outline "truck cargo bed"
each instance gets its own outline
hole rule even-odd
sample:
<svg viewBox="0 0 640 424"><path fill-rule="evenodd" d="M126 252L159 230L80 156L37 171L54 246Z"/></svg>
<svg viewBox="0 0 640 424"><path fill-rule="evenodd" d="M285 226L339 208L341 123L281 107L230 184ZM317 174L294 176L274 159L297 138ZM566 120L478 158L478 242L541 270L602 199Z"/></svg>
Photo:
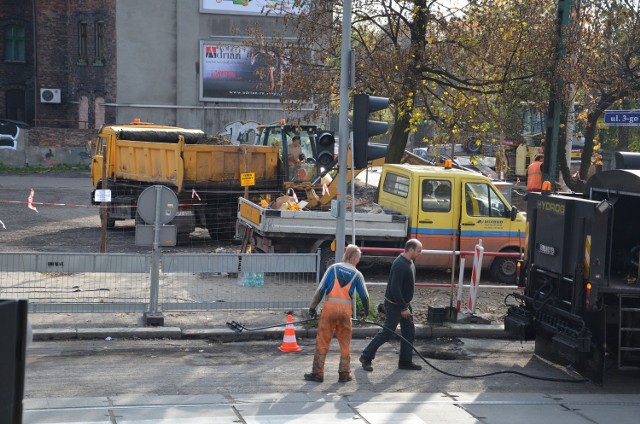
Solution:
<svg viewBox="0 0 640 424"><path fill-rule="evenodd" d="M262 207L244 198L239 198L238 219L258 233L276 238L278 234L287 235L295 234L306 235L336 235L336 219L329 211L283 210L276 210ZM356 237L373 237L377 239L405 240L407 236L408 225L407 218L402 215L394 215L382 213L363 213L355 212ZM352 233L352 213L346 212L345 231L348 235Z"/></svg>
<svg viewBox="0 0 640 424"><path fill-rule="evenodd" d="M113 172L116 179L173 185L180 191L186 187L208 186L212 189L234 187L241 188L241 173L254 173L256 186L261 187L267 186L272 187L277 184L278 152L277 147L261 146L217 145L186 144L182 141L178 143L165 143L118 140L115 146Z"/></svg>

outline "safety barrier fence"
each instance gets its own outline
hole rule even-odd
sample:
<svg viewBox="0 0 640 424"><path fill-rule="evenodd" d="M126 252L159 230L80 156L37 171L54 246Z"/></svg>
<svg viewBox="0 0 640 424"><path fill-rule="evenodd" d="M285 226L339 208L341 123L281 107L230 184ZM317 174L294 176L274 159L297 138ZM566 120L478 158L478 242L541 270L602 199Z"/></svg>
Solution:
<svg viewBox="0 0 640 424"><path fill-rule="evenodd" d="M317 286L320 259L318 254L253 254L212 253L208 254L161 254L156 303L160 311L250 310L270 310L306 308ZM0 298L28 298L30 312L146 312L153 303L151 285L152 254L36 253L0 253Z"/></svg>
<svg viewBox="0 0 640 424"><path fill-rule="evenodd" d="M421 254L442 255L455 256L458 260L459 265L458 279L456 283L455 278L455 273L452 273L452 279L450 284L438 283L417 283L416 286L427 287L451 288L451 293L450 304L455 306L458 312L462 312L463 297L463 288L468 289L468 301L464 302L466 309L474 315L477 304L477 300L483 257L507 257L520 258L523 256L518 252L486 252L482 246L481 238L473 251L447 250L435 250L423 249ZM395 248L386 248L362 247L361 249L364 253L373 254L399 254L403 252L403 249ZM469 284L464 285L466 256L472 256L472 265ZM484 288L495 288L511 290L518 290L522 288L514 285L483 285Z"/></svg>
<svg viewBox="0 0 640 424"><path fill-rule="evenodd" d="M455 254L457 256L473 256L475 252L473 251L447 250L435 250L423 249L421 254L449 255ZM399 254L403 252L403 248L388 248L366 247L361 247L362 252L369 253L394 254ZM516 258L520 257L520 253L516 252L484 252L484 256L505 257L512 257Z"/></svg>
<svg viewBox="0 0 640 424"><path fill-rule="evenodd" d="M307 307L319 280L319 254L245 254L233 253L161 254L158 290L152 290L152 254L40 253L0 253L0 298L28 298L31 312L148 312L151 305L157 305L159 311L254 310L302 309ZM434 283L419 283L418 286L435 287L458 287L458 301L460 297L461 278L456 282L450 284ZM424 250L425 254L467 255L471 252ZM499 255L518 257L517 253L484 252L484 256ZM400 253L403 249L381 249L388 253ZM515 285L490 286L513 290ZM387 284L371 282L367 285ZM471 284L463 286L469 289Z"/></svg>

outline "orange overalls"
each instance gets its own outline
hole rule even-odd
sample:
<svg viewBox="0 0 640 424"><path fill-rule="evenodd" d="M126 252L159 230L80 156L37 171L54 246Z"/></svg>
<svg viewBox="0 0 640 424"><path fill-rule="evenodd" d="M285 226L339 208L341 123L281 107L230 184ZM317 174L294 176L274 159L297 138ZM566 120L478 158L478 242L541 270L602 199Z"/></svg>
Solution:
<svg viewBox="0 0 640 424"><path fill-rule="evenodd" d="M339 378L350 376L350 344L352 336L352 301L349 291L352 283L358 274L355 274L352 280L342 288L336 277L331 292L326 295L324 306L321 312L318 327L312 372L319 377L323 377L324 373L324 365L334 331L340 347Z"/></svg>

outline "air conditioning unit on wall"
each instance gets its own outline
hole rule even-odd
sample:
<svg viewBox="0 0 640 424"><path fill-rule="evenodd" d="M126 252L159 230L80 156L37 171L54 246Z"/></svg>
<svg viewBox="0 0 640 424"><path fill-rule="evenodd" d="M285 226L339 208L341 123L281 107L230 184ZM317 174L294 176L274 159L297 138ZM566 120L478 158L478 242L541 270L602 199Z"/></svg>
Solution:
<svg viewBox="0 0 640 424"><path fill-rule="evenodd" d="M40 99L41 103L61 103L61 90L59 89L45 88L41 88L40 93Z"/></svg>

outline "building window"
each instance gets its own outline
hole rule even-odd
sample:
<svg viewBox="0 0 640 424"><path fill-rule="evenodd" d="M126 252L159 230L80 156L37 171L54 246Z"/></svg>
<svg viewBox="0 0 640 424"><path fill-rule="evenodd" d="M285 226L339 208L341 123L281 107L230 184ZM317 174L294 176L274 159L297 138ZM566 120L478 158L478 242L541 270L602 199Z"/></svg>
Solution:
<svg viewBox="0 0 640 424"><path fill-rule="evenodd" d="M26 120L26 107L25 94L24 90L12 89L14 90L7 90L5 93L5 103L6 117L7 119L25 122Z"/></svg>
<svg viewBox="0 0 640 424"><path fill-rule="evenodd" d="M94 65L104 65L104 39L105 25L103 21L97 21L95 25L95 50Z"/></svg>
<svg viewBox="0 0 640 424"><path fill-rule="evenodd" d="M78 64L84 65L87 64L88 58L87 35L87 22L82 21L78 23Z"/></svg>
<svg viewBox="0 0 640 424"><path fill-rule="evenodd" d="M101 129L105 122L105 107L104 105L105 101L103 97L96 97L94 107L94 121L95 119L94 128L97 129Z"/></svg>
<svg viewBox="0 0 640 424"><path fill-rule="evenodd" d="M4 61L9 62L26 63L25 38L25 29L23 25L10 25L4 29Z"/></svg>
<svg viewBox="0 0 640 424"><path fill-rule="evenodd" d="M81 96L80 99L78 111L78 128L83 129L89 129L88 123L89 115L89 98L86 96Z"/></svg>

